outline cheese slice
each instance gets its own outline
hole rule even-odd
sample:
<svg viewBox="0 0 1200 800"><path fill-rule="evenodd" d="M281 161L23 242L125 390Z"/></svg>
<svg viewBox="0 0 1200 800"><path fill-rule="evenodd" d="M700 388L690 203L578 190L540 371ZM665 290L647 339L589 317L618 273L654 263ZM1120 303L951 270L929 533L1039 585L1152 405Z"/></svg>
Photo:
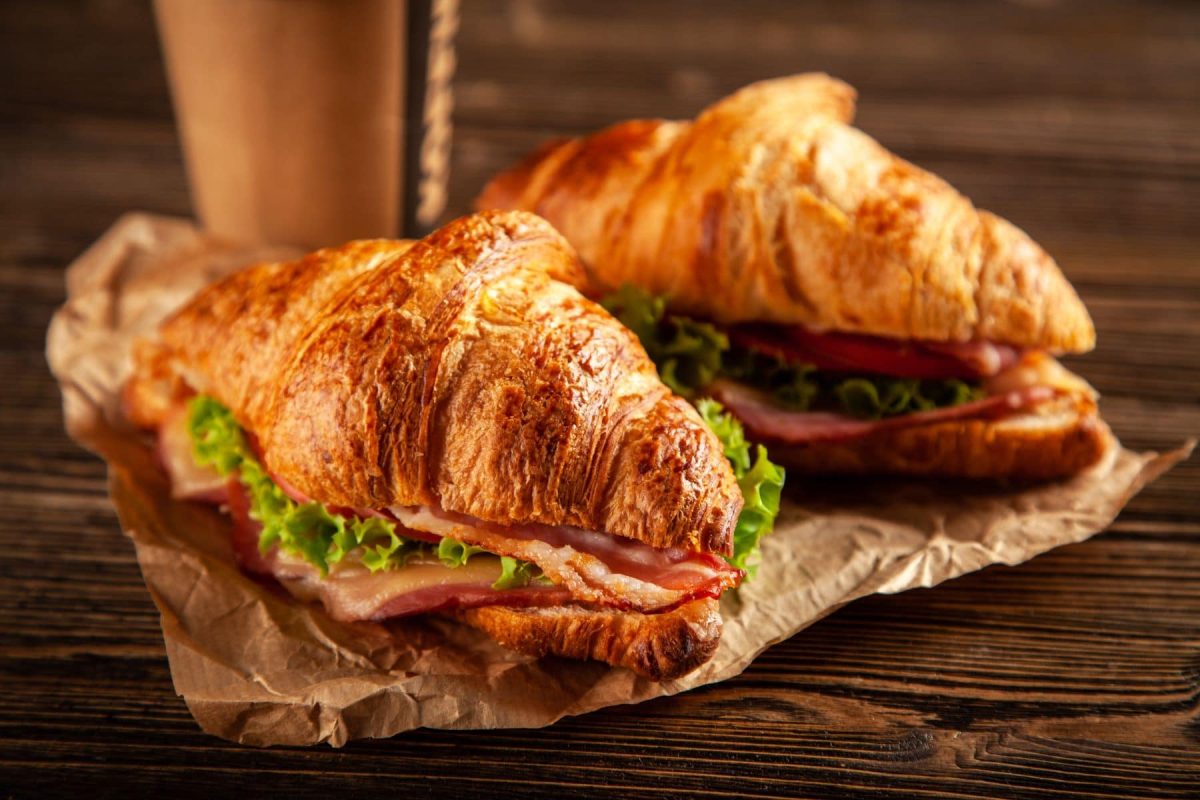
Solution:
<svg viewBox="0 0 1200 800"><path fill-rule="evenodd" d="M556 586L533 585L516 589L498 590L491 587L501 575L500 558L490 555L475 555L458 568L449 568L434 560L414 561L399 569L372 572L360 563L348 561L334 565L328 576L322 577L317 569L305 561L280 555L272 571L290 593L302 600L320 602L333 618L344 621L377 620L417 613L485 605L548 605L562 603L569 598L569 593Z"/></svg>

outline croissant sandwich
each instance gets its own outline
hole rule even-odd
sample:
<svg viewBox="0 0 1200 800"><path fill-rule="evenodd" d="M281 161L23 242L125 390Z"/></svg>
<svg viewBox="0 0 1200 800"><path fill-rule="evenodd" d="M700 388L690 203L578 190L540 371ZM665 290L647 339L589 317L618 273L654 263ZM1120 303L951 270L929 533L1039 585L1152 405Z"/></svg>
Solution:
<svg viewBox="0 0 1200 800"><path fill-rule="evenodd" d="M639 120L622 123L590 136L549 143L488 184L476 206L533 210L553 223L579 251L587 270L582 287L597 296L640 335L667 383L678 391L719 398L782 462L802 470L1043 479L1070 475L1099 460L1111 440L1091 386L1059 365L1054 356L1091 350L1096 336L1087 310L1052 258L1016 226L973 205L944 181L895 156L852 125L856 93L850 86L824 75L810 74L755 83L716 103L690 122Z"/></svg>
<svg viewBox="0 0 1200 800"><path fill-rule="evenodd" d="M319 251L292 263L261 263L206 288L135 349L135 372L123 390L126 413L134 424L157 433L159 452L176 496L222 504L232 517L234 550L245 570L274 577L298 599L319 601L338 621L371 620L428 612L451 613L506 646L526 653L600 660L664 680L695 669L712 655L722 633L716 598L742 581L761 535L770 530L784 474L760 451L754 461L734 421L711 406L698 411L665 387L636 337L574 288L581 268L572 248L545 221L524 212L493 212L459 219L419 242L363 241Z"/></svg>

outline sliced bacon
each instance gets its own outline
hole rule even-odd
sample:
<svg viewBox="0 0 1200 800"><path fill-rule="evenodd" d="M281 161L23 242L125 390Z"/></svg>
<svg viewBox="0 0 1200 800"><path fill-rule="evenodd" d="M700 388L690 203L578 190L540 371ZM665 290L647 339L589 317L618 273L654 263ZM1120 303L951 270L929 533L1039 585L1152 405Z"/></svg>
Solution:
<svg viewBox="0 0 1200 800"><path fill-rule="evenodd" d="M632 540L571 527L527 524L503 526L448 512L426 508L392 508L405 527L435 532L502 555L507 555L535 563L553 582L567 586L574 597L591 603L650 613L667 610L693 599L719 596L724 590L740 583L743 573L715 555L695 553L676 548L657 549Z"/></svg>
<svg viewBox="0 0 1200 800"><path fill-rule="evenodd" d="M742 325L729 330L731 339L741 346L795 363L810 364L817 368L830 371L875 373L894 377L927 379L974 378L994 375L1017 363L1021 354L1019 350L1007 345L978 341L962 343L894 340L881 337L831 332L817 333L798 326Z"/></svg>
<svg viewBox="0 0 1200 800"><path fill-rule="evenodd" d="M816 442L843 441L861 437L882 430L916 426L956 419L996 419L1015 414L1053 398L1060 393L1055 388L1043 385L1025 386L989 396L976 402L877 420L863 420L841 414L828 412L799 412L787 410L773 404L762 393L741 384L722 380L711 385L707 391L742 421L753 438L789 444L808 444Z"/></svg>

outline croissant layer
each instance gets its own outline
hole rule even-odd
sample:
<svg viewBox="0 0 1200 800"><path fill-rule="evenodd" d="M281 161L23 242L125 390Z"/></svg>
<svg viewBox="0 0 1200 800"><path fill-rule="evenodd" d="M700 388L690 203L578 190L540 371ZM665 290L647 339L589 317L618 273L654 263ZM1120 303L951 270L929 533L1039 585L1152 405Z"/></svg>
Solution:
<svg viewBox="0 0 1200 800"><path fill-rule="evenodd" d="M802 446L773 445L771 453L791 470L803 473L881 474L1037 481L1067 478L1100 461L1114 441L1110 430L1097 414L1094 402L1084 396L1070 396L1042 406L1029 413L997 420L963 419L896 429L884 429L848 442L825 442Z"/></svg>
<svg viewBox="0 0 1200 800"><path fill-rule="evenodd" d="M651 680L670 680L690 672L710 659L718 646L722 629L722 621L716 599L696 600L670 612L651 615L571 606L543 608L482 607L461 612L460 620L485 632L504 647L537 657L552 655L578 659L592 659L627 668Z"/></svg>
<svg viewBox="0 0 1200 800"><path fill-rule="evenodd" d="M714 104L691 122L639 120L622 123L587 137L548 143L514 168L496 177L477 199L478 208L518 208L536 211L558 227L584 258L592 291L613 289L628 281L670 298L675 309L723 322L770 322L907 339L942 341L986 340L1062 352L1082 352L1094 347L1095 331L1085 307L1052 258L1016 226L975 206L943 180L897 157L852 125L856 94L850 86L822 74L807 74L755 83Z"/></svg>
<svg viewBox="0 0 1200 800"><path fill-rule="evenodd" d="M165 361L195 390L215 396L256 436L266 467L300 492L332 506L363 508L429 505L503 524L526 522L572 526L633 538L654 546L728 553L742 498L719 442L688 403L668 393L636 338L572 286L584 280L575 252L547 222L524 212L491 212L458 219L420 242L366 241L323 250L293 262L256 265L205 289L161 328L161 343L139 350L139 371L145 382L164 384Z"/></svg>

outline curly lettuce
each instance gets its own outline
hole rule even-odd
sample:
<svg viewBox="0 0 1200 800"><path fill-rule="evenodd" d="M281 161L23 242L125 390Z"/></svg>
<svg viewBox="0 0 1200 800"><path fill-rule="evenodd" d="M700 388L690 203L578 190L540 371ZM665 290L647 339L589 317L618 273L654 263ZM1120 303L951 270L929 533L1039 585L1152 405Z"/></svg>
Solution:
<svg viewBox="0 0 1200 800"><path fill-rule="evenodd" d="M443 565L449 568L457 568L466 564L472 555L488 552L483 548L469 545L449 537L444 537L439 542L436 548L436 553L439 560Z"/></svg>
<svg viewBox="0 0 1200 800"><path fill-rule="evenodd" d="M723 409L720 403L710 398L702 398L695 404L700 415L722 443L724 452L732 467L744 500L743 508L735 527L733 554L726 560L732 565L747 572L748 576L753 576L757 570L761 539L772 531L780 507L781 495L786 475L785 469L770 461L765 447L761 444L755 445L753 458L741 423Z"/></svg>
<svg viewBox="0 0 1200 800"><path fill-rule="evenodd" d="M763 354L746 348L735 347L724 353L720 374L756 387L770 395L773 401L784 408L797 411L807 411L817 402L821 394L821 386L816 377L816 369L812 365L790 363L779 356Z"/></svg>
<svg viewBox="0 0 1200 800"><path fill-rule="evenodd" d="M432 552L443 565L452 568L463 566L472 556L488 552L446 537L434 547L400 535L393 521L376 517L361 519L333 513L320 502L295 502L277 485L253 453L240 426L229 409L210 396L197 395L188 402L188 428L192 441L194 459L198 465L211 468L224 478L236 477L246 489L250 504L250 516L262 524L258 548L264 554L277 545L282 552L299 557L318 568L323 577L328 575L330 566L338 563L358 549L362 564L372 572L402 567L417 554ZM492 586L497 589L517 588L539 578L541 574L533 564L501 556L502 574Z"/></svg>
<svg viewBox="0 0 1200 800"><path fill-rule="evenodd" d="M936 380L903 379L873 376L869 378L849 378L834 384L831 390L842 409L852 416L864 419L878 419L962 404L980 399L986 394L981 388L957 379Z"/></svg>
<svg viewBox="0 0 1200 800"><path fill-rule="evenodd" d="M541 570L536 564L507 556L501 556L501 574L492 587L498 589L504 589L517 588L532 584L550 584L550 580L544 576Z"/></svg>
<svg viewBox="0 0 1200 800"><path fill-rule="evenodd" d="M636 334L659 371L661 380L677 394L689 398L721 375L722 355L730 347L728 337L713 325L686 317L666 314L666 301L631 285L625 285L620 290L605 297L600 303L624 325Z"/></svg>

